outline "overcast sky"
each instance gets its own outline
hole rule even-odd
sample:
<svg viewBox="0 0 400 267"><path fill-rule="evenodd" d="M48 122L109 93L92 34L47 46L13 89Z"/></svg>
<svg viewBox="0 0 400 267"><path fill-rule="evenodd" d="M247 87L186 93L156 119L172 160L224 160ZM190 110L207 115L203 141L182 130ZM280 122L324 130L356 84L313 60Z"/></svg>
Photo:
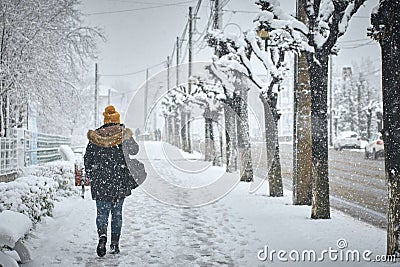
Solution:
<svg viewBox="0 0 400 267"><path fill-rule="evenodd" d="M86 22L103 28L107 41L99 45L100 56L98 62L100 77L100 83L105 86L122 87L116 89L125 89L138 87L145 80L145 72L140 71L153 66L162 63L172 53L177 36L182 34L188 15L188 6L196 6L198 0L82 0L82 12L87 15ZM378 0L367 0L367 4L363 7L352 20L348 32L339 41L341 50L338 56L334 56L334 65L339 68L350 65L364 57L370 57L378 63L380 56L379 46L365 35L370 23L369 15L373 7L377 4ZM241 11L258 11L257 7L253 0L249 1L243 0L227 0L228 4L224 8L223 24L226 31L240 32L252 27L252 20L256 14ZM202 32L210 14L210 0L203 0L198 17L194 39L197 40ZM209 59L213 51L198 41L195 45L194 60L200 61ZM290 12L294 13L295 0L283 0L280 5ZM150 75L155 74L166 66L161 65L150 69ZM134 75L114 76L107 76L138 72ZM186 43L182 46L186 49Z"/></svg>

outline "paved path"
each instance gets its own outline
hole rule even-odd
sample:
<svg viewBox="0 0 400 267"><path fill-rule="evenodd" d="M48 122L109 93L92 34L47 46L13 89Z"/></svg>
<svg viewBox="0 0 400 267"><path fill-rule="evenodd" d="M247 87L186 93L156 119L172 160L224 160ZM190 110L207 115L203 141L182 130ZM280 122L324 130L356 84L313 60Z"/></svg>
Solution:
<svg viewBox="0 0 400 267"><path fill-rule="evenodd" d="M124 219L120 244L121 254L115 255L108 254L103 258L98 258L95 251L97 243L97 238L95 230L95 205L87 191L85 199L75 198L65 200L57 205L53 218L48 218L46 222L39 225L34 237L30 241L35 261L25 266L47 266L51 265L68 266L146 266L150 265L159 266L244 266L249 262L257 263L257 248L262 246L262 242L256 236L254 227L232 207L227 205L226 201L220 201L200 207L177 207L157 201L140 189L136 189L131 196L126 199L123 212ZM181 184L189 185L190 181L178 176L174 168L168 167L169 163L161 157L159 151L148 152L151 161L157 161L156 170L150 168L149 163L142 154L138 157L147 164L150 177L157 175ZM252 240L259 240L252 251L248 248L249 234L253 234ZM180 203L178 198L186 198L177 188L176 203ZM231 173L230 178L235 179L239 175ZM194 186L200 186L199 181L193 181ZM161 191L163 186L156 189ZM174 154L173 158L179 155Z"/></svg>
<svg viewBox="0 0 400 267"><path fill-rule="evenodd" d="M167 145L164 150L153 143L148 151L142 150L139 158L145 162L151 180L163 177L165 181L158 187L147 187L163 198L162 189L168 192L165 199L174 201L174 205L163 203L153 198L140 189L136 189L124 204L122 237L120 243L121 251L120 255L107 254L103 259L96 256L97 240L95 222L95 203L91 199L88 191L85 199L77 198L69 198L57 203L53 217L38 225L28 242L35 260L23 267L54 266L214 266L270 266L272 262L260 262L257 257L257 252L267 244L271 249L302 250L315 248L320 250L335 246L338 239L345 237L352 248L372 250L375 254L384 253L385 233L381 230L355 220L336 211L332 211L332 220L309 220L310 208L306 206L291 206L291 192L285 191L285 198L271 198L266 195L268 191L266 183L255 194L249 194L249 183L240 183L227 195L218 201L199 207L177 207L200 201L214 196L203 191L203 199L198 192L192 195L190 191L216 181L212 176L221 172L193 159L187 160L175 150ZM357 262L345 266L376 266L363 262ZM343 266L343 262L327 262L323 266ZM223 179L234 180L238 179L238 173L233 173ZM273 266L287 266L287 262L274 261ZM191 169L191 167L208 169L202 172ZM308 261L294 266L310 266ZM163 155L169 153L170 163ZM320 267L320 262L310 265ZM150 155L147 160L145 154ZM218 184L213 185L219 189Z"/></svg>

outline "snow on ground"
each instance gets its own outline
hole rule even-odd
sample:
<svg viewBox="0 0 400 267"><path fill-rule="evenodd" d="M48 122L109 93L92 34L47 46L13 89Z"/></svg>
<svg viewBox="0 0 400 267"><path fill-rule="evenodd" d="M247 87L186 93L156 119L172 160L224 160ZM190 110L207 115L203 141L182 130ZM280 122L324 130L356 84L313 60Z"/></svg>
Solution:
<svg viewBox="0 0 400 267"><path fill-rule="evenodd" d="M25 215L21 213L15 212L8 210L6 210L0 213L0 244L3 245L3 244L14 248L14 244L30 230L32 226L31 220ZM8 227L11 225L13 227Z"/></svg>
<svg viewBox="0 0 400 267"><path fill-rule="evenodd" d="M273 258L273 266L287 266L288 262L281 262L276 251L282 250L280 257L285 258L294 266L389 266L394 264L378 264L374 262L367 262L362 259L363 254L371 259L385 253L386 235L384 231L356 220L332 209L332 220L310 220L310 206L291 206L291 192L286 190L284 198L272 198L267 196L267 182L254 195L248 192L249 187L248 183L239 183L231 192L221 199L210 204L195 208L174 206L163 203L153 198L140 189L134 190L132 195L126 199L123 212L124 219L120 244L122 253L118 255L107 254L103 259L96 256L97 240L95 222L95 204L87 190L85 199L72 197L56 204L53 217L46 220L38 225L28 243L31 248L34 260L25 267L49 266L272 266L271 257L265 261L259 261L266 255L263 250L267 249ZM147 183L154 175L165 176L168 181L176 180L178 184L183 182L188 186L190 179L182 171L180 175L175 166L182 167L181 162L175 159L173 166L159 153L152 153L164 149L170 155L178 155L179 151L166 144L161 148L161 142L149 142L138 157L144 159L143 153L147 150L150 160L144 160L146 167L150 169L150 164L161 166L156 173L150 171ZM311 250L315 250L317 259L324 255L325 260L316 262L305 261L295 262L291 260L298 252L301 260L303 253L306 259ZM345 262L346 255L354 253L360 252L360 262ZM220 168L211 167L206 169L209 177L220 175ZM228 175L233 180L237 179L238 173ZM186 196L177 194L177 199Z"/></svg>

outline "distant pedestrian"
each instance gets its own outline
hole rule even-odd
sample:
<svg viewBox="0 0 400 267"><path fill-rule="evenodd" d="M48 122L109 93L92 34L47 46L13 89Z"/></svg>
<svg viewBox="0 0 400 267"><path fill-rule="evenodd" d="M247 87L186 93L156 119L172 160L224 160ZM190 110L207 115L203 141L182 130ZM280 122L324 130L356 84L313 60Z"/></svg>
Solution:
<svg viewBox="0 0 400 267"><path fill-rule="evenodd" d="M136 140L139 140L141 132L139 128L138 127L135 131L135 136Z"/></svg>
<svg viewBox="0 0 400 267"><path fill-rule="evenodd" d="M158 141L158 134L157 129L154 129L154 133L153 131L154 136L154 140L157 141Z"/></svg>
<svg viewBox="0 0 400 267"><path fill-rule="evenodd" d="M157 131L158 141L161 141L161 131L158 127Z"/></svg>
<svg viewBox="0 0 400 267"><path fill-rule="evenodd" d="M111 211L111 242L110 247L111 253L116 254L120 252L119 247L119 242L122 224L122 208L125 197L131 194L131 190L137 186L132 185L131 177L124 155L128 154L133 155L137 154L139 149L138 145L132 136L133 134L131 130L120 123L120 115L113 106L107 106L103 112L104 118L104 125L95 130L89 130L87 136L89 140L84 158L86 174L90 181L92 198L96 201L97 213L96 222L99 241L97 248L97 252L98 256L103 257L106 253L107 233L108 219Z"/></svg>

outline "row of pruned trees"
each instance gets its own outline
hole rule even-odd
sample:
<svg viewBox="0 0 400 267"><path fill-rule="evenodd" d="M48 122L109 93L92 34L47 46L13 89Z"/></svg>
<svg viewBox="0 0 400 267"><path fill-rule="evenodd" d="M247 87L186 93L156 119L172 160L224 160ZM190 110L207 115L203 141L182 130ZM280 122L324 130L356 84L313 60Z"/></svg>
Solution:
<svg viewBox="0 0 400 267"><path fill-rule="evenodd" d="M312 179L308 177L299 177L299 184L303 180L313 180L305 190L313 191L309 195L312 200L312 218L330 218L328 164L327 94L328 84L328 63L329 55L335 52L336 40L345 33L350 19L365 1L299 1L299 7L303 10L306 19L301 21L290 15L280 8L278 0L261 0L256 2L260 9L260 14L254 19L254 28L238 36L231 35L227 36L220 32L215 30L209 33L208 38L209 45L215 48L216 52L208 69L213 78L214 82L218 82L224 90L224 111L225 117L231 117L226 109L233 111L236 121L236 136L238 140L238 154L243 167L241 172L242 180L253 180L244 173L251 173L251 155L247 117L247 96L249 88L248 83L252 83L259 91L260 99L264 105L265 113L266 145L274 149L268 149L271 167L268 173L271 196L282 196L283 192L280 169L279 148L277 129L277 123L279 119L279 112L277 108L277 99L284 75L288 70L285 59L291 53L301 54L306 56L311 88L311 117L312 155L309 155L313 163ZM251 60L258 60L264 68L267 78L261 81L255 74L252 68ZM227 147L229 147L231 134L227 134ZM225 131L229 132L229 126L235 125L229 122Z"/></svg>
<svg viewBox="0 0 400 267"><path fill-rule="evenodd" d="M203 110L202 116L204 119L204 132L205 140L204 149L206 161L212 161L214 165L221 165L221 162L217 155L217 146L215 138L218 130L216 124L220 118L221 114L222 105L219 98L221 95L217 86L210 86L200 79L196 79L196 82L191 85L191 94L187 92L187 87L183 85L169 91L162 101L163 115L165 119L165 125L166 141L182 149L187 152L193 152L187 148L193 146L188 127L191 123L191 118L189 113L195 106Z"/></svg>
<svg viewBox="0 0 400 267"><path fill-rule="evenodd" d="M345 33L351 18L363 4L366 0L342 1L338 0L324 1L299 0L297 12L299 20L287 13L279 7L279 2L274 0L257 1L262 8L266 17L274 18L278 23L269 23L270 28L277 29L284 25L285 29L290 29L300 46L289 47L289 50L296 53L300 56L305 56L311 95L311 124L309 128L311 129L311 154L308 159L313 163L309 179L308 175L297 177L297 183L300 184L304 183L310 185L301 189L311 191L311 194L302 194L310 196L312 205L311 217L315 219L330 219L329 187L328 166L328 101L327 97L328 87L328 63L330 55L336 53L336 45L338 38ZM302 117L298 117L298 123L301 124ZM284 39L282 43L288 43ZM311 180L311 183L306 181Z"/></svg>
<svg viewBox="0 0 400 267"><path fill-rule="evenodd" d="M308 71L310 79L311 99L312 166L312 218L330 218L329 205L328 148L327 111L328 71L328 63L329 55L334 54L338 38L346 32L350 19L366 1L362 0L347 1L343 0L322 1L308 0L298 0L300 12L306 13L306 19L302 21L307 31L299 29L303 34L307 43L312 49L303 49L307 57ZM400 1L394 1L380 0L378 6L374 10L371 17L372 27L369 34L381 45L382 59L383 124L382 134L385 146L385 170L388 183L388 209L387 254L400 257L400 140L400 85L398 68L400 60L400 52L398 48L400 44L399 28L400 24ZM287 18L287 14L276 8L274 14L278 17L283 19ZM267 6L276 6L278 1L263 1Z"/></svg>
<svg viewBox="0 0 400 267"><path fill-rule="evenodd" d="M66 123L73 123L70 116L71 110L78 110L81 105L86 102L80 100L87 94L80 91L83 70L85 70L87 60L95 57L97 40L103 39L99 29L82 24L82 16L78 9L79 0L43 0L25 1L3 0L0 4L0 95L0 132L3 137L9 128L27 126L28 109L35 109L38 126L46 129L52 127L53 132L59 132L65 129Z"/></svg>
<svg viewBox="0 0 400 267"><path fill-rule="evenodd" d="M277 99L284 76L288 69L285 58L292 50L299 51L303 44L302 40L292 27L288 27L288 23L281 23L270 11L266 10L262 3L259 3L262 11L255 21L254 29L250 30L239 36L225 36L222 32L217 30L210 32L207 38L209 45L215 48L216 54L212 60L212 64L207 67L210 76L199 81L195 89L189 97L193 100L186 100L186 103L199 103L204 109L205 118L206 140L209 127L207 125L209 120L215 121L218 116L212 115L208 118L207 114L215 114L215 111L209 111L210 106L209 102L217 99L220 103L217 113L223 111L224 117L227 171L233 170L236 163L236 156L239 156L241 181L253 181L253 173L248 117L248 92L250 88L250 83L258 89L260 100L264 107L264 111L266 135L266 145L268 157L271 161L271 169L268 173L270 185L270 196L282 196L283 193L278 141L277 124L280 116L277 106ZM170 110L171 117L179 118L175 111L180 110L185 101L178 97L175 89L169 93L164 102L165 110ZM262 80L254 73L250 61L253 57L261 63L266 73L266 79ZM269 32L267 38L263 38L257 35L261 31ZM272 25L280 25L276 28L272 28ZM184 121L180 120L180 125L184 124ZM184 126L180 128L185 132ZM170 121L167 125L173 125Z"/></svg>
<svg viewBox="0 0 400 267"><path fill-rule="evenodd" d="M328 56L336 52L336 43L339 37L344 34L351 18L365 1L298 1L298 12L303 14L302 20L293 17L280 8L278 0L260 0L255 3L260 6L261 11L255 20L255 27L241 36L225 36L214 32L210 34L211 43L215 46L218 52L217 62L231 71L238 72L256 85L260 92L260 97L266 109L272 113L274 127L269 127L270 120L265 123L267 144L272 141L275 147L272 163L268 176L271 190L270 195L280 196L282 187L280 174L279 147L277 140L276 126L279 116L277 109L277 93L280 89L283 75L287 69L285 65L285 55L294 54L305 56L311 94L311 126L311 155L308 155L312 165L311 177L298 177L298 184L308 184L308 186L294 189L311 191L307 194L311 199L307 203L312 203L311 217L315 219L325 219L330 218L328 165L328 103L327 99L328 85ZM267 74L267 81L259 81L252 70L250 62L253 58L258 59L263 65Z"/></svg>
<svg viewBox="0 0 400 267"><path fill-rule="evenodd" d="M277 0L260 0L256 2L262 10L255 20L255 27L239 36L227 36L217 31L210 32L208 36L209 44L217 50L208 69L217 85L223 88L223 109L226 121L230 121L230 110L236 120L236 135L227 134L227 149L229 148L232 135L238 138L238 156L242 166L240 175L250 182L250 176L246 177L245 172L251 169L251 155L248 141L247 114L246 100L250 82L259 90L260 98L265 107L266 113L272 114L272 120L265 119L266 144L272 143L275 149L273 155L269 155L273 160L269 174L270 196L282 196L282 181L280 175L279 150L276 131L276 122L280 119L276 105L277 93L281 88L282 75L286 71L285 58L287 54L296 54L305 67L311 96L310 111L309 116L298 116L298 123L311 131L310 155L306 155L303 160L308 160L312 166L310 172L296 178L298 183L307 185L292 190L306 190L304 196L310 197L303 203L312 203L311 219L330 219L328 160L328 65L330 55L337 53L336 42L346 31L352 17L367 0L329 0L325 1L307 0L298 0L298 19L281 9ZM400 2L381 0L379 8L372 17L373 28L370 34L381 43L383 59L383 115L384 127L382 131L384 137L386 158L386 174L389 186L388 245L388 254L400 256L400 233L398 225L400 224L400 119L399 115L400 101L398 68L400 57L399 46L400 38L398 32L400 24L399 12ZM252 70L250 60L258 59L264 67L267 74L267 81L260 81ZM229 126L235 125L231 121L226 128L226 132L231 132ZM238 126L241 122L245 125Z"/></svg>

